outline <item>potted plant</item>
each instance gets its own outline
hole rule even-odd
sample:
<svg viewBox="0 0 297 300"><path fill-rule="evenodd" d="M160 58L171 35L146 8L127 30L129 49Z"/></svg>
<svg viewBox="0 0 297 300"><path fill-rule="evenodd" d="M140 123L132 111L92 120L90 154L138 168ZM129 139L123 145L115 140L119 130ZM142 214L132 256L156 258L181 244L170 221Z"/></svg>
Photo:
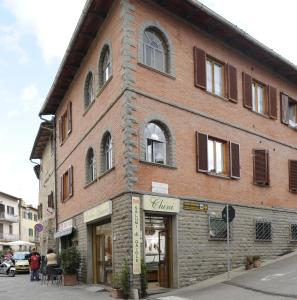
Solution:
<svg viewBox="0 0 297 300"><path fill-rule="evenodd" d="M245 263L245 269L248 270L252 269L254 267L253 262L253 256L246 256L244 263Z"/></svg>
<svg viewBox="0 0 297 300"><path fill-rule="evenodd" d="M254 256L253 257L253 265L256 269L257 268L261 266L261 263L260 256L256 255Z"/></svg>
<svg viewBox="0 0 297 300"><path fill-rule="evenodd" d="M77 280L77 269L79 268L80 262L80 256L81 258L80 252L75 248L77 247L70 247L61 251L61 264L63 272L64 284L69 286L76 285L78 281Z"/></svg>
<svg viewBox="0 0 297 300"><path fill-rule="evenodd" d="M147 268L146 264L143 259L141 263L141 273L140 277L141 281L141 297L144 298L147 296L147 289L148 285L147 278Z"/></svg>
<svg viewBox="0 0 297 300"><path fill-rule="evenodd" d="M128 264L126 259L125 258L124 263L120 276L120 283L123 294L123 298L126 299L130 298L129 297L130 291L130 273Z"/></svg>
<svg viewBox="0 0 297 300"><path fill-rule="evenodd" d="M113 298L119 299L123 298L123 293L120 284L120 275L117 273L115 273L112 278L112 282L111 295Z"/></svg>

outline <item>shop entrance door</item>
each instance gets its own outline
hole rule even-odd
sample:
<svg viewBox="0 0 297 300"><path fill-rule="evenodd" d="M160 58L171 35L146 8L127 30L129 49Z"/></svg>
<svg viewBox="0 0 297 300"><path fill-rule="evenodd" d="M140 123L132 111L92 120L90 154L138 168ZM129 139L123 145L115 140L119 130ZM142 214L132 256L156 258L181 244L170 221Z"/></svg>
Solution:
<svg viewBox="0 0 297 300"><path fill-rule="evenodd" d="M171 287L171 281L172 259L171 255L172 251L171 234L171 216L146 215L145 220L145 261L148 269L147 278L149 285L149 289L160 287L164 287L166 288Z"/></svg>
<svg viewBox="0 0 297 300"><path fill-rule="evenodd" d="M111 223L106 223L108 224L96 225L93 226L93 265L94 283L96 284L98 283L111 284L112 272L112 248L111 227Z"/></svg>

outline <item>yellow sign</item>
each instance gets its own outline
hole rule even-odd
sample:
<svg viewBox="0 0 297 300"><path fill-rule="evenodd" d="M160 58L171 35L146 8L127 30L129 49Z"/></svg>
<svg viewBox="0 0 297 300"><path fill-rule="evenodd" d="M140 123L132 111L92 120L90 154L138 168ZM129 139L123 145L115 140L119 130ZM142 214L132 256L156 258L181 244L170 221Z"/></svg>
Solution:
<svg viewBox="0 0 297 300"><path fill-rule="evenodd" d="M112 202L109 200L95 207L84 212L84 223L88 223L90 222L101 218L112 214Z"/></svg>
<svg viewBox="0 0 297 300"><path fill-rule="evenodd" d="M148 195L144 195L143 198L143 209L145 210L156 211L172 213L178 213L180 210L180 200L175 198L161 197Z"/></svg>
<svg viewBox="0 0 297 300"><path fill-rule="evenodd" d="M193 202L189 201L190 202L184 202L183 205L183 209L186 210L198 211L207 212L208 210L208 204Z"/></svg>
<svg viewBox="0 0 297 300"><path fill-rule="evenodd" d="M132 225L133 245L133 274L137 275L141 273L141 259L140 230L140 198L138 197L132 197Z"/></svg>

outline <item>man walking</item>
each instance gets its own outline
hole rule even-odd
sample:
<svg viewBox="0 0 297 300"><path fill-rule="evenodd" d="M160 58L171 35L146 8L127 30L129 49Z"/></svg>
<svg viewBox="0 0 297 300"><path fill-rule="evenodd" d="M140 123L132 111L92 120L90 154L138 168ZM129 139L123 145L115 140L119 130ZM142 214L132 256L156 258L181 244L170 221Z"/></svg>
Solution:
<svg viewBox="0 0 297 300"><path fill-rule="evenodd" d="M28 258L31 270L31 275L30 280L33 281L39 281L39 271L40 267L41 259L39 255L36 251L34 251L31 256L31 257Z"/></svg>

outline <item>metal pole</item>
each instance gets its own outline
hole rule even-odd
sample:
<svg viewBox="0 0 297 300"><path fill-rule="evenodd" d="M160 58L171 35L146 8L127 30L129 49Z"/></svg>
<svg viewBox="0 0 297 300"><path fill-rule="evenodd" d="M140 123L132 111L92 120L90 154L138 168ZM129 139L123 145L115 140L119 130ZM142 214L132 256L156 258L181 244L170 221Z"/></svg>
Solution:
<svg viewBox="0 0 297 300"><path fill-rule="evenodd" d="M229 234L229 206L227 203L227 216L226 214L227 218L227 264L228 276L228 280L230 280L230 244L229 237L230 239Z"/></svg>

